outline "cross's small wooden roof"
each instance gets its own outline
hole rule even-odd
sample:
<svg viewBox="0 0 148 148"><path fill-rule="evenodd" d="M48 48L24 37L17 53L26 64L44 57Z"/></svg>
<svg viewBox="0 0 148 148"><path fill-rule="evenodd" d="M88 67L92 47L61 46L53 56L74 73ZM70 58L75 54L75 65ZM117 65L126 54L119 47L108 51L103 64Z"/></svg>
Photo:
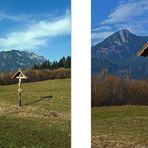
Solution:
<svg viewBox="0 0 148 148"><path fill-rule="evenodd" d="M141 50L140 48L140 51L136 54L139 56L144 56L144 57L148 56L148 44L147 42Z"/></svg>
<svg viewBox="0 0 148 148"><path fill-rule="evenodd" d="M22 74L24 73L20 70L18 70L14 75L12 78L17 78L18 80L21 76L21 79L26 79L28 78L24 75L26 74Z"/></svg>

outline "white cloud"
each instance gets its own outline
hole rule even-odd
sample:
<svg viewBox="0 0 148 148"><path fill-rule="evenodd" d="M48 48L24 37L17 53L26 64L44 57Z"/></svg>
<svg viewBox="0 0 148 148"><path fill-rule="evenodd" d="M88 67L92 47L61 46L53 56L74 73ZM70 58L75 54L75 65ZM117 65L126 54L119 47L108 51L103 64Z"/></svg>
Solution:
<svg viewBox="0 0 148 148"><path fill-rule="evenodd" d="M101 24L108 24L117 23L121 23L133 20L134 17L137 17L142 15L146 12L148 12L148 1L146 0L127 0L127 1L125 0L124 3L120 3L113 11L113 12L108 15L107 19L102 22Z"/></svg>
<svg viewBox="0 0 148 148"><path fill-rule="evenodd" d="M24 14L12 15L5 12L0 11L0 21L7 20L15 22L24 23L22 22L27 21L32 22L36 20L47 19L49 20L50 18L52 19L57 16L57 12L53 12L52 14L50 13L46 13L42 14L38 13L40 14ZM67 10L66 13L69 14L70 14L69 10Z"/></svg>
<svg viewBox="0 0 148 148"><path fill-rule="evenodd" d="M96 43L101 41L105 38L112 34L114 32L110 31L113 29L109 26L102 26L92 29L91 37L92 39L92 43L93 45L96 44Z"/></svg>
<svg viewBox="0 0 148 148"><path fill-rule="evenodd" d="M33 19L33 18L38 16L34 15L20 15L16 16L5 13L4 12L0 12L0 21L7 20L18 22L24 22L25 19L26 21L29 20Z"/></svg>
<svg viewBox="0 0 148 148"><path fill-rule="evenodd" d="M19 49L36 49L42 46L47 46L47 42L49 39L49 38L63 35L67 35L70 34L70 16L68 11L63 17L57 18L53 20L54 21L48 20L32 21L32 23L28 23L24 29L13 32L8 33L5 37L1 38L0 39L0 49L2 50Z"/></svg>
<svg viewBox="0 0 148 148"><path fill-rule="evenodd" d="M106 31L108 32L93 32L92 35L92 39L100 39L105 38L112 34L114 32L110 31Z"/></svg>
<svg viewBox="0 0 148 148"><path fill-rule="evenodd" d="M147 33L148 28L147 23L148 25L148 20L145 20L141 21L143 20L139 21L135 20L135 22L133 19L133 21L125 23L121 24L123 23L117 24L115 25L117 29L118 30L125 29L125 28L133 33L137 35L144 36L148 36L148 31Z"/></svg>
<svg viewBox="0 0 148 148"><path fill-rule="evenodd" d="M113 34L115 32L109 31L102 31L100 32L92 32L91 35L92 43L93 45L97 43L102 41L104 39Z"/></svg>
<svg viewBox="0 0 148 148"><path fill-rule="evenodd" d="M137 35L147 36L148 34L147 32L148 28L147 23L148 25L147 13L148 15L148 0L120 0L117 6L111 12L106 18L104 21L100 22L99 27L92 29L92 43L100 42L101 41L110 35L115 32L123 29L127 29L133 33Z"/></svg>
<svg viewBox="0 0 148 148"><path fill-rule="evenodd" d="M92 31L96 31L107 30L111 30L111 27L107 26L102 26L92 29Z"/></svg>

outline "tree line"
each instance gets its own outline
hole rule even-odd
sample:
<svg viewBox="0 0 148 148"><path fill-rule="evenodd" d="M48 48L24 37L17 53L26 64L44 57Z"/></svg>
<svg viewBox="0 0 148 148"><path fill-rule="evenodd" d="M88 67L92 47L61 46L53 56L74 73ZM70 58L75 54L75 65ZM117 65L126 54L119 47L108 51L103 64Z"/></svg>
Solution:
<svg viewBox="0 0 148 148"><path fill-rule="evenodd" d="M22 70L22 71L27 77L27 79L22 79L23 82L33 82L46 80L57 79L61 79L70 78L71 76L71 71L70 69L60 68L58 69L51 70L47 69L30 69ZM6 85L18 83L18 79L12 79L12 76L16 73L14 72L9 72L5 73L0 73L0 85Z"/></svg>
<svg viewBox="0 0 148 148"><path fill-rule="evenodd" d="M23 71L23 73L29 78L26 80L21 80L24 82L31 82L47 80L54 79L58 79L71 78L71 57L69 56L65 57L67 58L63 57L58 61L55 61L51 62L48 60L47 60L40 64L35 64L32 68L28 69L21 70ZM11 84L18 83L18 80L14 79L12 79L12 77L15 73L17 71L13 72L0 73L0 85L7 85Z"/></svg>
<svg viewBox="0 0 148 148"><path fill-rule="evenodd" d="M71 57L69 56L65 57L67 58L63 57L58 61L55 60L52 62L48 60L47 60L40 64L35 64L33 67L33 69L51 69L66 68L71 68Z"/></svg>
<svg viewBox="0 0 148 148"><path fill-rule="evenodd" d="M102 72L97 75L93 76L92 75L91 91L92 107L95 106L104 106L123 105L148 105L148 79L144 80L134 80L127 78L120 78L112 75L105 72Z"/></svg>

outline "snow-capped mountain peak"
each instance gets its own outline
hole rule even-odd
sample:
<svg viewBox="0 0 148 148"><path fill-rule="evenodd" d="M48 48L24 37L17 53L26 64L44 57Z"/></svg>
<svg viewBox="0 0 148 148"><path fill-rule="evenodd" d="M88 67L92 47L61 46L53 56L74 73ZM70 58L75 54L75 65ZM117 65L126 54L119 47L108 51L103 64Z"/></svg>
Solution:
<svg viewBox="0 0 148 148"><path fill-rule="evenodd" d="M127 75L127 74L134 78L143 78L147 76L148 74L147 64L148 59L137 57L136 53L141 49L148 40L148 36L138 36L125 29L117 32L108 37L103 41L102 42L97 44L94 46L92 46L92 72L94 73L98 72L98 69L100 69L100 71L103 69L108 69L109 66L109 72L115 73L117 74L121 73L125 75ZM106 65L102 62L102 64L100 61L106 61ZM137 75L137 73L139 73L142 75ZM97 62L100 63L98 66ZM113 68L110 67L112 64ZM103 60L100 60L100 58L102 59L103 57ZM103 67L101 68L97 68L99 67ZM130 75L129 73L130 71Z"/></svg>
<svg viewBox="0 0 148 148"><path fill-rule="evenodd" d="M4 51L0 52L0 72L4 72L11 71L13 68L13 70L17 70L19 68L29 68L33 66L34 64L41 63L46 60L43 56L40 56L32 52L25 51L15 50L12 50L8 51Z"/></svg>

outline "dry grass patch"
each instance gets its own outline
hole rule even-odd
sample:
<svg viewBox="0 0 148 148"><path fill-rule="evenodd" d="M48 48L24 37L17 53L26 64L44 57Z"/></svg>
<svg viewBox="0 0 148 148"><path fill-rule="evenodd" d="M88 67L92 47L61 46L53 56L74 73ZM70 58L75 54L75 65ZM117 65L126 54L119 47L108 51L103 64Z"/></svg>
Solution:
<svg viewBox="0 0 148 148"><path fill-rule="evenodd" d="M22 94L22 105L20 108L18 105L18 98L16 90L17 90L18 85L1 86L0 89L0 143L0 147L11 147L13 148L24 147L28 148L33 147L38 147L45 148L43 147L52 148L70 148L70 139L71 139L70 135L71 130L70 129L70 108L71 100L70 95L71 91L70 86L70 79L62 80L52 80L40 82L28 83L23 83L22 86L23 91Z"/></svg>
<svg viewBox="0 0 148 148"><path fill-rule="evenodd" d="M146 106L121 106L117 107L100 107L92 108L92 148L99 148L103 147L104 148L133 148L141 146L148 147L148 107Z"/></svg>

